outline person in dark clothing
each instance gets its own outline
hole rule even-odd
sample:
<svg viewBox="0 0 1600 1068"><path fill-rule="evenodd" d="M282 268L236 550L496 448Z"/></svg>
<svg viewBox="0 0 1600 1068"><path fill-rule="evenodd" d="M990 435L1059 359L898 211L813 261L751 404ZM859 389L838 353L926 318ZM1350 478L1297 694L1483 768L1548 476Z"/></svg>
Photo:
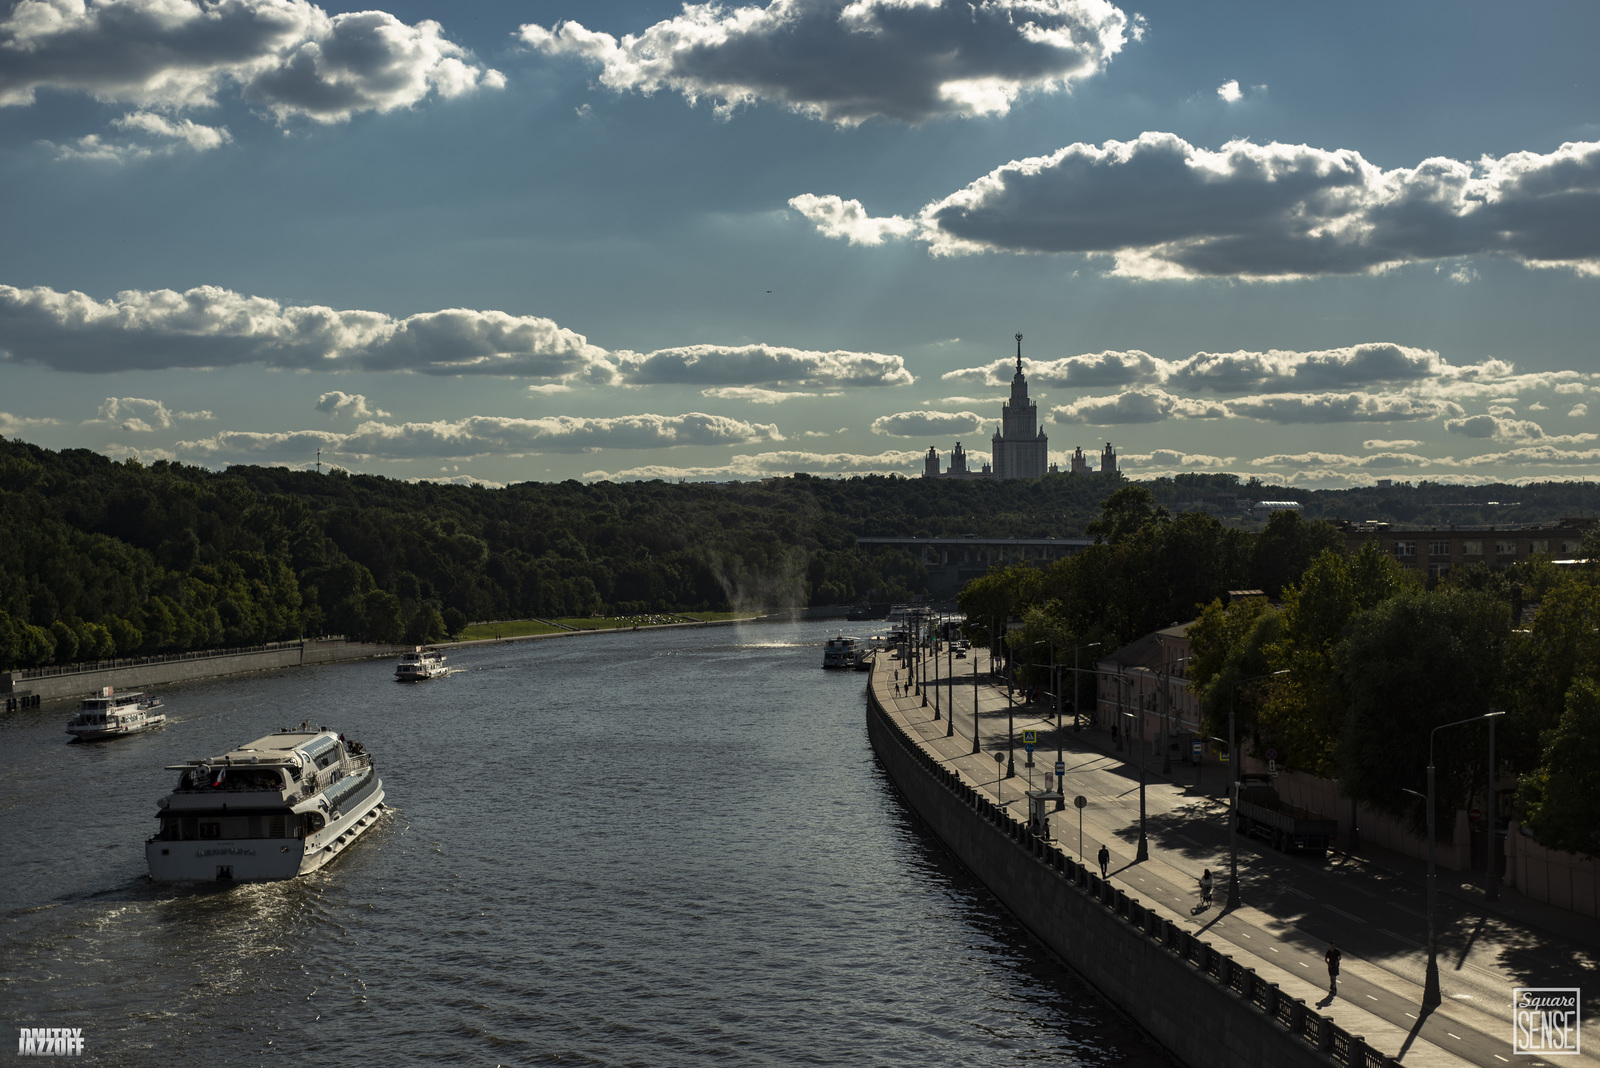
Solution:
<svg viewBox="0 0 1600 1068"><path fill-rule="evenodd" d="M1097 857L1103 879L1108 878L1108 869L1110 858L1109 851L1106 846L1102 845L1098 852Z"/></svg>
<svg viewBox="0 0 1600 1068"><path fill-rule="evenodd" d="M1337 982L1342 955L1336 945L1331 941L1325 954L1325 959L1329 974L1330 985L1329 994L1334 996L1337 991Z"/></svg>

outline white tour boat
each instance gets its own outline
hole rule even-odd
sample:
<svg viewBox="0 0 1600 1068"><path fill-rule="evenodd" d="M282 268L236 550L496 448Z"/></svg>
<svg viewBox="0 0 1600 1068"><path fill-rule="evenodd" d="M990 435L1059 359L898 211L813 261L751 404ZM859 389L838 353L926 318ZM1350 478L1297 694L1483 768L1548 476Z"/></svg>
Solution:
<svg viewBox="0 0 1600 1068"><path fill-rule="evenodd" d="M445 674L445 657L436 651L417 646L414 651L403 654L400 662L395 671L396 678L400 681L415 681L437 677Z"/></svg>
<svg viewBox="0 0 1600 1068"><path fill-rule="evenodd" d="M860 638L840 635L826 640L822 667L827 668L851 669L855 666L861 647Z"/></svg>
<svg viewBox="0 0 1600 1068"><path fill-rule="evenodd" d="M86 698L81 705L77 716L66 725L66 732L81 740L101 740L144 732L163 726L166 720L165 714L157 711L163 704L158 698L137 691L115 692L113 687L104 687L98 696Z"/></svg>
<svg viewBox="0 0 1600 1068"><path fill-rule="evenodd" d="M167 766L181 773L173 793L158 801L160 832L146 841L146 852L152 878L159 881L250 881L288 879L317 870L338 856L375 823L385 806L383 786L370 755L358 741L347 742L336 732L304 725L298 730L284 729L220 756Z"/></svg>

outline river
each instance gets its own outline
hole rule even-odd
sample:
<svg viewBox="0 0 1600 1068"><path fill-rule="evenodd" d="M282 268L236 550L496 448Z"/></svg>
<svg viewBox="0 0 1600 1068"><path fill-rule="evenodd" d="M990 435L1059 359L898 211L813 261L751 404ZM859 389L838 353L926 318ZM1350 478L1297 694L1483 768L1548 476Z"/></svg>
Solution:
<svg viewBox="0 0 1600 1068"><path fill-rule="evenodd" d="M10 1027L82 1027L86 1064L208 1064L387 1065L1171 1065L1138 1031L1037 944L901 805L867 745L861 675L819 670L825 623L777 623L580 637L453 650L447 678L397 685L388 662L338 664L168 687L165 730L109 743L69 744L62 705L0 716L3 958L0 997ZM308 717L364 742L375 755L392 810L377 827L325 871L288 883L192 888L151 883L142 851L160 798L177 778L164 764L217 753Z"/></svg>

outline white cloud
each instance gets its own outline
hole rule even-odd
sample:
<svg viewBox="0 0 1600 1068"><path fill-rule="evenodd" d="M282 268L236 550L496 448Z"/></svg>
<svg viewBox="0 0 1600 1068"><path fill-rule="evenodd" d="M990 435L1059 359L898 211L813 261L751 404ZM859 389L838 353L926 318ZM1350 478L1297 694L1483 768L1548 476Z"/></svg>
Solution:
<svg viewBox="0 0 1600 1068"><path fill-rule="evenodd" d="M1539 402L1535 402L1527 405L1527 411L1544 411L1549 410L1547 406Z"/></svg>
<svg viewBox="0 0 1600 1068"><path fill-rule="evenodd" d="M774 405L793 399L817 397L817 393L800 391L779 391L756 387L733 386L709 388L701 391L702 396L717 399L746 401L752 403Z"/></svg>
<svg viewBox="0 0 1600 1068"><path fill-rule="evenodd" d="M916 380L906 369L902 356L844 351L823 352L755 344L739 346L699 345L662 349L645 354L622 351L614 355L615 372L618 380L627 385L671 384L702 385L860 386L909 385Z"/></svg>
<svg viewBox="0 0 1600 1068"><path fill-rule="evenodd" d="M1122 392L1113 396L1084 398L1068 405L1053 407L1051 417L1055 422L1065 424L1109 425L1159 422L1167 419L1186 418L1200 419L1224 417L1230 413L1221 404L1176 396L1159 389L1144 388Z"/></svg>
<svg viewBox="0 0 1600 1068"><path fill-rule="evenodd" d="M908 469L920 469L923 454L918 451L896 451L875 454L823 453L800 451L783 451L734 456L727 465L688 467L647 465L608 472L601 470L585 472L583 478L593 480L670 479L682 478L703 479L731 479L768 477L801 471L823 475L836 475L907 473Z"/></svg>
<svg viewBox="0 0 1600 1068"><path fill-rule="evenodd" d="M1108 351L1077 355L1051 360L1024 358L1023 365L1030 384L1044 387L1096 388L1163 382L1170 376L1175 365L1140 350ZM1001 358L987 364L948 372L941 376L945 380L964 380L986 385L1001 386L1009 384L1016 368L1013 358Z"/></svg>
<svg viewBox="0 0 1600 1068"><path fill-rule="evenodd" d="M873 420L870 428L873 433L884 435L904 437L938 437L977 433L985 421L983 416L969 411L953 412L931 411L908 411L880 417Z"/></svg>
<svg viewBox="0 0 1600 1068"><path fill-rule="evenodd" d="M293 370L413 372L434 375L496 375L544 380L543 393L576 382L636 385L663 384L842 388L850 386L909 385L915 381L901 356L843 351L822 352L759 344L734 346L696 345L640 353L607 351L546 318L488 310L452 309L395 317L380 312L288 305L207 285L189 290L129 290L101 302L82 293L0 285L0 357L69 371L100 372L261 364Z"/></svg>
<svg viewBox="0 0 1600 1068"><path fill-rule="evenodd" d="M1448 432L1468 437L1506 442L1541 442L1547 444L1579 444L1597 440L1600 436L1594 433L1582 433L1570 435L1550 435L1536 422L1503 417L1492 408L1488 414L1446 420L1444 425Z"/></svg>
<svg viewBox="0 0 1600 1068"><path fill-rule="evenodd" d="M237 92L252 106L273 114L279 122L300 118L335 124L367 110L382 112L415 105L431 94L447 98L505 85L503 76L474 62L466 51L443 37L441 25L428 19L409 26L387 12L368 10L333 15L304 0L20 0L0 22L0 106L29 106L40 89L85 93L98 100L167 111L214 106L224 93ZM185 141L196 148L221 135L137 111L119 121L126 127Z"/></svg>
<svg viewBox="0 0 1600 1068"><path fill-rule="evenodd" d="M1231 79L1217 88L1216 93L1222 100L1228 103L1234 103L1240 100L1243 95L1237 79Z"/></svg>
<svg viewBox="0 0 1600 1068"><path fill-rule="evenodd" d="M617 91L677 91L692 103L705 96L716 102L717 115L727 117L739 106L764 101L844 126L878 117L912 123L939 118L1005 113L1023 92L1058 92L1100 70L1140 28L1106 0L774 0L765 7L685 4L682 14L620 39L567 20L549 29L530 23L519 28L520 39L537 51L580 57L601 66L600 84Z"/></svg>
<svg viewBox="0 0 1600 1068"><path fill-rule="evenodd" d="M1174 134L1150 132L1133 141L1070 145L1051 155L1013 161L919 211L915 236L939 256L1002 250L1017 253L1075 253L1114 258L1113 274L1147 280L1216 277L1269 280L1382 271L1398 264L1497 254L1531 267L1559 267L1589 274L1600 273L1600 228L1571 224L1600 210L1600 143L1568 143L1549 153L1522 152L1470 162L1434 157L1409 168L1381 169L1351 150L1233 140L1214 151L1195 147ZM863 211L851 231L869 227L875 221Z"/></svg>
<svg viewBox="0 0 1600 1068"><path fill-rule="evenodd" d="M1554 392L1561 394L1580 394L1585 392L1585 386L1577 382L1565 382L1554 387Z"/></svg>
<svg viewBox="0 0 1600 1068"><path fill-rule="evenodd" d="M108 398L98 407L96 419L89 422L121 422L122 429L131 432L149 432L156 428L169 429L176 420L210 420L215 418L212 412L205 410L195 412L171 411L160 400L130 397L116 398Z"/></svg>
<svg viewBox="0 0 1600 1068"><path fill-rule="evenodd" d="M454 421L390 423L367 421L348 434L328 431L262 432L226 431L205 439L176 443L179 454L241 462L288 459L312 453L319 447L336 456L362 460L464 459L489 455L514 457L531 453L572 453L614 449L648 449L687 446L739 445L784 440L776 426L699 413L674 416L647 414L600 418L561 416L534 419L476 416Z"/></svg>
<svg viewBox="0 0 1600 1068"><path fill-rule="evenodd" d="M851 245L875 246L883 244L886 239L910 236L917 230L917 222L897 216L869 218L859 200L844 200L836 195L820 196L803 194L789 199L789 206L816 225L817 231L827 237L847 239Z"/></svg>
<svg viewBox="0 0 1600 1068"><path fill-rule="evenodd" d="M418 477L405 480L411 483L432 483L439 484L476 486L491 489L501 489L505 487L505 483L480 478L467 474L455 474L450 476Z"/></svg>
<svg viewBox="0 0 1600 1068"><path fill-rule="evenodd" d="M360 394L348 394L341 391L330 391L320 395L315 406L315 410L335 415L348 415L356 419L380 418L389 416L389 412L373 407L369 407L365 396Z"/></svg>
<svg viewBox="0 0 1600 1068"><path fill-rule="evenodd" d="M1227 402L1228 413L1279 423L1390 422L1433 418L1443 414L1461 414L1455 405L1395 394L1374 394L1362 392L1312 394L1278 394L1239 398Z"/></svg>
<svg viewBox="0 0 1600 1068"><path fill-rule="evenodd" d="M1587 417L1588 413L1588 407L1586 403L1578 403L1571 408L1567 413L1568 417L1579 418Z"/></svg>
<svg viewBox="0 0 1600 1068"><path fill-rule="evenodd" d="M60 421L54 418L46 417L31 417L17 416L5 411L0 411L0 435L15 437L23 432L40 427L58 425Z"/></svg>
<svg viewBox="0 0 1600 1068"><path fill-rule="evenodd" d="M59 160L91 160L116 163L130 162L158 155L170 155L185 149L197 152L210 151L232 141L232 135L226 127L205 126L188 119L173 120L151 112L134 112L112 121L112 126L137 135L135 140L109 141L96 134L85 135L67 144L56 145L48 141L41 142L53 148Z"/></svg>
<svg viewBox="0 0 1600 1068"><path fill-rule="evenodd" d="M1263 456L1250 461L1251 466L1286 466L1303 469L1332 469L1345 468L1361 470L1383 469L1387 470L1420 468L1443 463L1448 465L1450 460L1440 461L1414 454L1388 452L1358 456L1314 451L1295 454L1275 454Z"/></svg>
<svg viewBox="0 0 1600 1068"><path fill-rule="evenodd" d="M1413 439L1398 439L1392 440L1368 439L1362 442L1362 447L1369 450L1390 450L1414 448L1423 442Z"/></svg>
<svg viewBox="0 0 1600 1068"><path fill-rule="evenodd" d="M1460 462L1465 466L1498 466L1513 470L1521 466L1532 464L1555 464L1584 465L1600 464L1600 449L1576 450L1561 449L1549 443L1513 449L1502 453L1486 454L1465 458Z"/></svg>
<svg viewBox="0 0 1600 1068"><path fill-rule="evenodd" d="M1149 453L1123 453L1118 456L1119 466L1139 469L1141 473L1152 476L1173 471L1187 471L1223 468L1235 464L1236 457L1220 457L1204 454L1197 454L1165 449L1156 449Z"/></svg>

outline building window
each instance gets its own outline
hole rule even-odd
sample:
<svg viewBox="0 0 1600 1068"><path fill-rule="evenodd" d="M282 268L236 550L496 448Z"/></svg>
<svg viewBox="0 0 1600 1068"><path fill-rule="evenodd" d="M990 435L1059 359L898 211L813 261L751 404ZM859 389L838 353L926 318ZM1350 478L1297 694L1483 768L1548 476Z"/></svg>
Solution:
<svg viewBox="0 0 1600 1068"><path fill-rule="evenodd" d="M1451 550L1449 540L1435 540L1429 542L1429 554L1432 556L1449 556Z"/></svg>
<svg viewBox="0 0 1600 1068"><path fill-rule="evenodd" d="M1496 551L1498 555L1516 555L1517 547L1515 540L1500 540L1496 542Z"/></svg>
<svg viewBox="0 0 1600 1068"><path fill-rule="evenodd" d="M1549 550L1549 542L1546 540L1536 540L1531 543L1531 552L1535 554L1548 554Z"/></svg>
<svg viewBox="0 0 1600 1068"><path fill-rule="evenodd" d="M1413 541L1396 541L1394 549L1395 556L1408 557L1416 556L1416 543Z"/></svg>
<svg viewBox="0 0 1600 1068"><path fill-rule="evenodd" d="M1564 540L1562 543L1562 553L1567 556L1572 556L1578 551L1579 545L1579 541Z"/></svg>
<svg viewBox="0 0 1600 1068"><path fill-rule="evenodd" d="M1473 556L1481 556L1483 551L1483 545L1482 541L1476 540L1463 541L1463 551L1464 555Z"/></svg>
<svg viewBox="0 0 1600 1068"><path fill-rule="evenodd" d="M1451 564L1447 563L1429 563L1429 573L1433 578L1438 579L1443 577L1449 572Z"/></svg>

